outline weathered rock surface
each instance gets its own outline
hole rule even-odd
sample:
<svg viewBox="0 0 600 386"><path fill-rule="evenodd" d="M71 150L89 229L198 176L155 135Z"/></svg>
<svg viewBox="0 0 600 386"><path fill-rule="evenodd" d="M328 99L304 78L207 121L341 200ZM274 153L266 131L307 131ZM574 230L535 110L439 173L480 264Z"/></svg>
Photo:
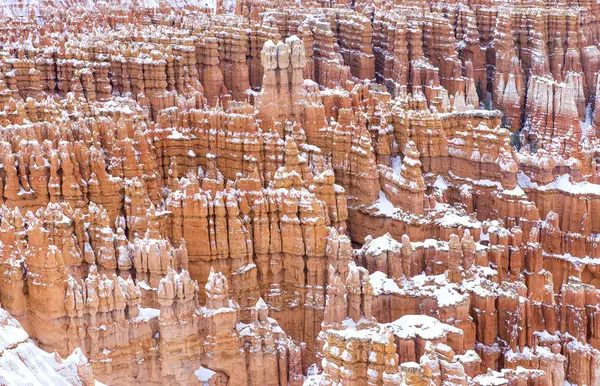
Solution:
<svg viewBox="0 0 600 386"><path fill-rule="evenodd" d="M600 331L597 325L600 284L600 10L595 0L570 3L479 1L464 2L372 1L193 1L91 2L87 1L0 2L0 323L0 340L7 340L0 361L0 384L91 384L96 379L107 384L312 385L594 385L599 383Z"/></svg>
<svg viewBox="0 0 600 386"><path fill-rule="evenodd" d="M61 385L74 385L91 386L95 384L90 364L83 355L81 349L77 348L71 355L64 359L54 353L49 353L38 348L16 319L11 316L6 310L0 308L0 344L2 348L2 354L0 358L0 382L4 385L12 385L16 386L29 384L34 385L44 384Z"/></svg>

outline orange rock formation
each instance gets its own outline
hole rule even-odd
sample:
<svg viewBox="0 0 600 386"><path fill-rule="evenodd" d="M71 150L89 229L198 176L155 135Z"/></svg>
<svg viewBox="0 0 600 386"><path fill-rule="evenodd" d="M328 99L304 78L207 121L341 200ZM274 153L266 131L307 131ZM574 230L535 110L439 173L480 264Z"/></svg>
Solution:
<svg viewBox="0 0 600 386"><path fill-rule="evenodd" d="M600 215L600 12L597 2L413 1L272 1L254 0L107 2L0 2L0 343L0 384L106 384L313 385L599 385Z"/></svg>

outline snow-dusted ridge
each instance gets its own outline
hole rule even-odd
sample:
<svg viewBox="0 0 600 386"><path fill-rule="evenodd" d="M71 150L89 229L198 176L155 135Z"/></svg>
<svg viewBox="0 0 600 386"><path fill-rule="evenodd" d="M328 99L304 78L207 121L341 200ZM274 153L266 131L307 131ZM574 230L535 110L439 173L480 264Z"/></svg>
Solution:
<svg viewBox="0 0 600 386"><path fill-rule="evenodd" d="M8 386L37 385L89 385L93 384L91 368L81 349L76 348L72 354L64 360L55 353L48 353L37 347L34 342L25 331L17 320L10 316L6 310L0 308L0 384Z"/></svg>

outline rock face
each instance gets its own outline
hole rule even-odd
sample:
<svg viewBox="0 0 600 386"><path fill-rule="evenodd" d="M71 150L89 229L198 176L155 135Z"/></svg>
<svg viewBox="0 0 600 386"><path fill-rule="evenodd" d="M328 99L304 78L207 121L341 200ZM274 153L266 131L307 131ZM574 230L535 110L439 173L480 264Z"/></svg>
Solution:
<svg viewBox="0 0 600 386"><path fill-rule="evenodd" d="M0 343L0 384L71 384L218 385L594 385L599 384L600 330L597 324L600 296L600 12L596 0L571 3L479 1L464 2L366 1L228 1L96 2L90 1L0 2Z"/></svg>
<svg viewBox="0 0 600 386"><path fill-rule="evenodd" d="M0 382L4 385L44 384L63 385L78 385L91 386L95 384L90 365L79 348L64 360L55 353L48 353L38 348L19 323L5 309L0 309L0 339L2 347L2 354L0 358Z"/></svg>

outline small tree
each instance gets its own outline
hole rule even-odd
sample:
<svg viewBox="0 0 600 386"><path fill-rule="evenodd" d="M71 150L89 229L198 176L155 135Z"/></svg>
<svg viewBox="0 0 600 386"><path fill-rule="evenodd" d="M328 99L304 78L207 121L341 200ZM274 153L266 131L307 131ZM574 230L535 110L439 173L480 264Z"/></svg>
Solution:
<svg viewBox="0 0 600 386"><path fill-rule="evenodd" d="M518 151L522 146L521 137L519 131L510 134L510 145Z"/></svg>
<svg viewBox="0 0 600 386"><path fill-rule="evenodd" d="M478 95L480 101L484 100L483 88L481 80L478 80L477 84L476 85L476 91Z"/></svg>
<svg viewBox="0 0 600 386"><path fill-rule="evenodd" d="M529 142L530 146L530 149L531 153L536 153L538 149L537 139L534 139Z"/></svg>

